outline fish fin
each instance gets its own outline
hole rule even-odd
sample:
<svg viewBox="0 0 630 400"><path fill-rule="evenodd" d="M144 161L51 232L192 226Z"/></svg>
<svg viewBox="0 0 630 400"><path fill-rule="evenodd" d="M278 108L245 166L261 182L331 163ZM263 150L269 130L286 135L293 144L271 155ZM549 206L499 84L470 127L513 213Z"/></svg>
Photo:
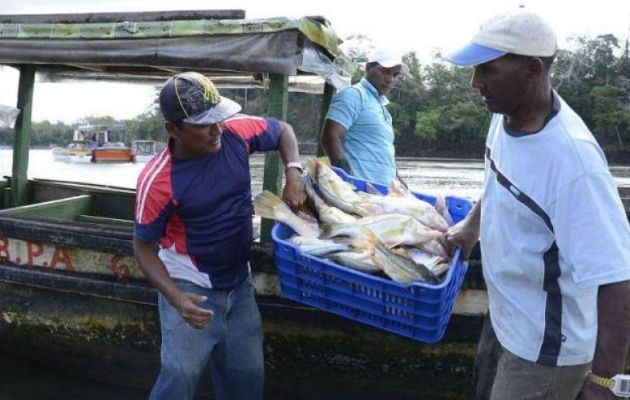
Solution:
<svg viewBox="0 0 630 400"><path fill-rule="evenodd" d="M317 160L318 161L329 167L332 165L330 160L328 156L321 156L323 157L318 157Z"/></svg>
<svg viewBox="0 0 630 400"><path fill-rule="evenodd" d="M317 218L313 215L309 213L302 210L300 210L297 212L297 216L301 219L308 223L317 224L318 224Z"/></svg>
<svg viewBox="0 0 630 400"><path fill-rule="evenodd" d="M316 182L317 176L317 166L316 159L314 158L309 158L302 162L304 167L304 169L313 182Z"/></svg>
<svg viewBox="0 0 630 400"><path fill-rule="evenodd" d="M330 234L333 226L333 224L327 223L322 223L321 222L320 227L322 233L320 237L325 239L330 238Z"/></svg>
<svg viewBox="0 0 630 400"><path fill-rule="evenodd" d="M448 226L453 226L454 222L450 214L447 202L445 196L442 194L437 194L436 197L435 208L438 213L443 217Z"/></svg>
<svg viewBox="0 0 630 400"><path fill-rule="evenodd" d="M371 182L365 182L365 192L369 194L374 195L383 196L383 192L382 194Z"/></svg>
<svg viewBox="0 0 630 400"><path fill-rule="evenodd" d="M255 213L260 216L264 218L271 219L277 219L279 212L284 208L290 211L288 207L281 198L269 191L265 190L255 197L254 201L254 205Z"/></svg>
<svg viewBox="0 0 630 400"><path fill-rule="evenodd" d="M402 184L402 183L398 178L394 178L390 183L389 185L389 189L388 194L396 196L406 196L410 194L410 192L406 186Z"/></svg>

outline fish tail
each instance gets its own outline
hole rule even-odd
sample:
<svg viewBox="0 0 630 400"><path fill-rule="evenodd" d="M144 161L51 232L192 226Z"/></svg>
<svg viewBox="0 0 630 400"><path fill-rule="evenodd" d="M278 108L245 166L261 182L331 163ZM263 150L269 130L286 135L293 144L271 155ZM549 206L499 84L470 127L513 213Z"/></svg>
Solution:
<svg viewBox="0 0 630 400"><path fill-rule="evenodd" d="M283 208L288 208L288 207L281 198L274 194L266 190L255 197L254 201L254 205L255 213L260 216L264 218L271 219L277 219L279 211L280 213Z"/></svg>

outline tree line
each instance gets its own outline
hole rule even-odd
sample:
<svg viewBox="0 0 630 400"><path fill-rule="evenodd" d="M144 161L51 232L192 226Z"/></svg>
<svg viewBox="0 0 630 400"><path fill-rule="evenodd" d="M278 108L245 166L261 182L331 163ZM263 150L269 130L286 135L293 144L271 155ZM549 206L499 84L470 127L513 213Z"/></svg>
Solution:
<svg viewBox="0 0 630 400"><path fill-rule="evenodd" d="M393 117L397 154L403 156L482 157L486 131L491 117L477 92L470 87L471 68L460 68L441 61L438 55L431 63L423 64L412 51L403 57L409 68L409 74L401 79L389 95L389 109ZM628 40L621 41L613 35L601 35L596 37L577 37L570 40L571 49L560 50L551 69L552 85L564 99L583 119L613 162L630 162L630 52ZM125 124L129 140L150 139L165 141L166 135L157 102L151 110L132 119L120 121L110 117L87 117L71 125L60 122L54 123L46 121L33 124L32 146L45 146L62 145L71 139L74 126L87 123L100 124ZM288 122L293 125L301 143L310 145L307 151L314 152L318 135L321 109L321 95L289 92ZM267 109L267 96L263 89L221 89L222 94L240 103L247 114L264 115ZM3 128L0 132L0 143L9 144L13 141L13 129ZM348 50L350 57L359 58L368 53L363 40L361 47ZM357 68L353 76L354 83L363 75L363 68Z"/></svg>

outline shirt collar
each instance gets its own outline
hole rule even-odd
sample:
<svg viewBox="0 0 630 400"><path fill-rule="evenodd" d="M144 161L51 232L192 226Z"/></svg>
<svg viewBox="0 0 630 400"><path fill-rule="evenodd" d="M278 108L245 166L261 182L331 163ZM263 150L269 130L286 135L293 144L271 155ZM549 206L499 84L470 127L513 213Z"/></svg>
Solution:
<svg viewBox="0 0 630 400"><path fill-rule="evenodd" d="M381 102L382 105L386 105L390 103L386 96L382 95L379 94L377 90L366 78L362 78L359 83Z"/></svg>

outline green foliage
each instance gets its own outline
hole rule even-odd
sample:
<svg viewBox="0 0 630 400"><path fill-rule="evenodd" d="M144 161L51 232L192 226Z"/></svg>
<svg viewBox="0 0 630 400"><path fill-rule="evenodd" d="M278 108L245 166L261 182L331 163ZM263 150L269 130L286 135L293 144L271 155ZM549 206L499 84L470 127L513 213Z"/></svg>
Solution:
<svg viewBox="0 0 630 400"><path fill-rule="evenodd" d="M595 86L591 91L591 96L593 105L594 123L593 132L606 144L617 144L621 149L630 138L630 111L623 108L622 101L624 93L621 88L609 86Z"/></svg>
<svg viewBox="0 0 630 400"><path fill-rule="evenodd" d="M440 130L440 122L442 115L441 111L438 109L432 109L427 111L421 111L417 113L415 130L415 134L423 139L431 141L438 139L438 133Z"/></svg>
<svg viewBox="0 0 630 400"><path fill-rule="evenodd" d="M472 69L455 67L440 60L423 65L413 52L405 55L404 60L409 68L409 75L400 78L388 97L396 136L397 154L412 156L425 155L428 148L456 149L452 153L480 157L491 113L480 102L479 94L470 87ZM552 85L569 105L578 113L606 149L624 149L630 142L630 46L628 40L621 42L612 35L602 35L594 38L580 37L571 39L571 47L558 53L551 72ZM152 109L130 120L117 121L110 117L87 117L71 125L46 121L33 124L32 146L63 145L71 139L74 126L85 123L100 124L125 124L129 139L153 139L163 141L167 138L163 120L156 103ZM319 133L321 113L321 95L291 92L289 96L288 120L293 126L301 144L310 144L309 149L314 149ZM255 89L222 89L221 94L243 105L243 113L265 116L268 107L266 90ZM346 40L344 50L356 67L353 81L358 81L364 74L363 63L373 47L371 39L364 35L353 35ZM1 128L0 144L13 143L13 129Z"/></svg>

